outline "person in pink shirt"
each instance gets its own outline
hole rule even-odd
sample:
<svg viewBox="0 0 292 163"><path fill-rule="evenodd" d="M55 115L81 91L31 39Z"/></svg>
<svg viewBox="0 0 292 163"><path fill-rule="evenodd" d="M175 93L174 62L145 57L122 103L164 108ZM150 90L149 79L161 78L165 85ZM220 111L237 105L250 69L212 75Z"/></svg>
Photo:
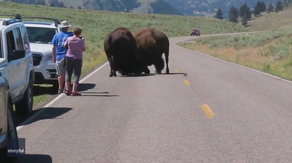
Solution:
<svg viewBox="0 0 292 163"><path fill-rule="evenodd" d="M81 74L82 64L83 52L85 52L85 46L84 39L81 37L82 29L83 28L77 27L73 30L73 35L72 37L68 37L63 46L67 49L68 49L66 55L66 69L65 84L66 82L65 89L65 93L68 95L75 96L79 96L82 94L77 93L77 88ZM73 86L72 91L69 90L71 83L71 79L73 72L74 70L74 75Z"/></svg>

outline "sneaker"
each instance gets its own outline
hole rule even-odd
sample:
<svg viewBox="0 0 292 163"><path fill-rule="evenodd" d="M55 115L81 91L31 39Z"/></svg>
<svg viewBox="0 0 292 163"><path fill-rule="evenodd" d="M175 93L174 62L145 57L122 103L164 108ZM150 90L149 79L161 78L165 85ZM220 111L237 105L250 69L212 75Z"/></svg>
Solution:
<svg viewBox="0 0 292 163"><path fill-rule="evenodd" d="M81 96L81 94L76 92L72 92L71 95L72 96Z"/></svg>
<svg viewBox="0 0 292 163"><path fill-rule="evenodd" d="M63 92L63 90L62 89L58 89L58 94L64 93Z"/></svg>

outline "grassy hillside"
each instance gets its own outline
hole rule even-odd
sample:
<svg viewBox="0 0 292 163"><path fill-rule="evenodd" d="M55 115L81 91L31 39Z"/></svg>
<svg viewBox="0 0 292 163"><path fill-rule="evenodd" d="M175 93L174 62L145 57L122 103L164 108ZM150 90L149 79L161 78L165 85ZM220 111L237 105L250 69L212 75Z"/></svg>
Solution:
<svg viewBox="0 0 292 163"><path fill-rule="evenodd" d="M19 13L26 16L40 16L58 18L62 20L68 20L74 26L78 25L84 28L83 36L85 39L87 50L84 56L84 62L82 72L84 74L91 70L99 64L105 61L106 57L103 51L103 41L106 35L117 27L122 26L129 27L133 32L141 28L148 27L153 27L164 31L169 37L189 35L190 31L195 28L199 28L203 34L212 33L226 33L234 31L247 31L247 29L239 25L236 25L232 23L209 18L202 18L181 16L167 15L138 14L106 12L60 8L56 8L45 6L30 5L7 2L0 2L0 8L1 14L15 14ZM40 101L46 96L41 96L35 101Z"/></svg>
<svg viewBox="0 0 292 163"><path fill-rule="evenodd" d="M162 13L169 14L182 15L182 13L178 11L178 10L167 3L163 0L5 0L7 1L11 1L19 3L37 4L46 5L57 7L75 8L84 9L96 10L115 11L129 11L137 13L157 13L161 14Z"/></svg>
<svg viewBox="0 0 292 163"><path fill-rule="evenodd" d="M238 8L245 3L251 8L254 8L257 1L253 0L5 0L10 1L21 3L29 3L33 4L38 3L43 3L50 4L51 1L55 6L59 6L61 1L67 7L73 6L72 7L76 8L80 7L86 9L102 10L117 11L122 11L126 9L130 10L134 12L143 13L164 13L171 14L198 15L202 16L207 15L214 15L219 6L221 8L225 18L228 14L231 6ZM277 0L261 0L267 4L270 2L276 5Z"/></svg>
<svg viewBox="0 0 292 163"><path fill-rule="evenodd" d="M248 22L249 26L250 29L255 30L267 30L276 29L280 27L287 26L291 26L292 24L292 4L290 4L288 8L283 11L281 11L278 13L273 12L271 13L267 13L263 12L260 17L252 17L252 20Z"/></svg>
<svg viewBox="0 0 292 163"><path fill-rule="evenodd" d="M271 31L263 33L255 34L232 36L225 37L227 36L216 37L194 40L193 39L194 43L191 42L181 43L179 45L184 47L198 51L232 62L256 69L265 72L290 80L292 80L292 32L291 19L292 7L280 13L274 13L268 14L264 13L263 16L258 18L250 23L251 25L249 28L260 30L265 30L274 29Z"/></svg>

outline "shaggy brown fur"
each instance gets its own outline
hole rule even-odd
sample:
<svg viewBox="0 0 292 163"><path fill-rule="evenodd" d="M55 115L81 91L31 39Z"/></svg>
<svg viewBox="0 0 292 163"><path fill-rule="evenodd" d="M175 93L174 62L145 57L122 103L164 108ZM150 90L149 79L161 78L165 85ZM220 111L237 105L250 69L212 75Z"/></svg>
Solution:
<svg viewBox="0 0 292 163"><path fill-rule="evenodd" d="M118 71L123 75L124 75L135 72L136 71L134 65L138 64L137 59L137 47L136 42L131 32L128 28L123 27L119 27L112 32L107 35L104 41L104 50L107 56L108 60L110 64L110 72L109 77L115 76L116 78L116 71Z"/></svg>
<svg viewBox="0 0 292 163"><path fill-rule="evenodd" d="M166 73L169 74L169 69L168 65L169 59L169 40L167 36L162 32L156 29L150 28L143 28L145 29L141 29L133 34L134 37L137 43L138 56L139 62L143 64L143 66L146 66L147 69L145 73L150 73L149 69L147 67L148 66L154 65L156 69L156 73L160 74L164 67L164 62L162 56L163 52L165 56L166 69Z"/></svg>

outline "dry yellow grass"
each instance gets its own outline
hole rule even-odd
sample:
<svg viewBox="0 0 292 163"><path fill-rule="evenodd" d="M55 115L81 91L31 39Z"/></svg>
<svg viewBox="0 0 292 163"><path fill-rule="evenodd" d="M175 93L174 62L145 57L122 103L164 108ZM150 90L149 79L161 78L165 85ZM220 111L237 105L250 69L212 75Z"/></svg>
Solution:
<svg viewBox="0 0 292 163"><path fill-rule="evenodd" d="M255 69L269 73L289 80L292 80L292 70L284 66L287 65L287 58L281 59L275 61L271 61L269 57L261 55L260 52L261 51L271 44L260 47L258 47L254 48L250 47L239 50L237 50L233 48L211 48L210 49L208 45L204 45L185 44L183 47L201 52L224 60Z"/></svg>

